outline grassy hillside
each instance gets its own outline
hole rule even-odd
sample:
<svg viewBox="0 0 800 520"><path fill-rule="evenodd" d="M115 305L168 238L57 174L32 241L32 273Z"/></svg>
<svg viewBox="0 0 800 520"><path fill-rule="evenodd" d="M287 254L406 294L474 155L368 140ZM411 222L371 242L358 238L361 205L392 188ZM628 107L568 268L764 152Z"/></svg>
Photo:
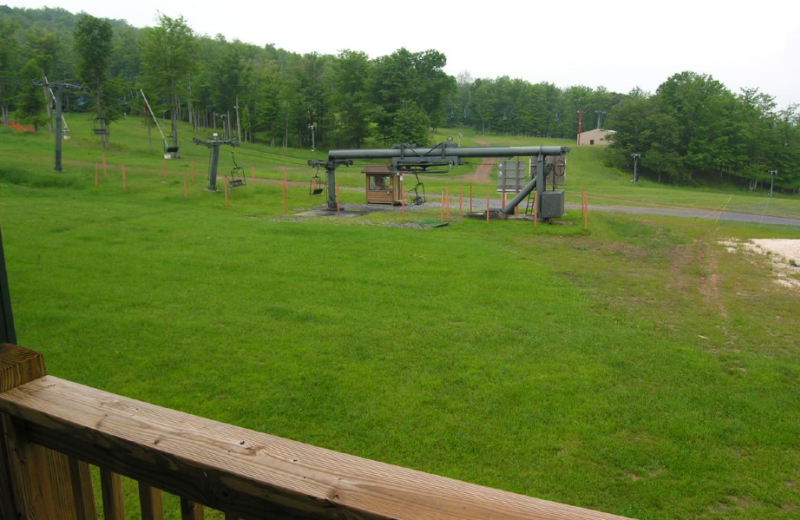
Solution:
<svg viewBox="0 0 800 520"><path fill-rule="evenodd" d="M796 514L800 499L800 311L797 292L776 285L765 259L726 252L717 241L734 237L799 237L796 228L593 213L588 232L579 225L533 227L530 222L454 220L446 229L401 228L399 215L383 213L348 219L296 219L293 213L322 204L301 184L289 186L290 218L282 218L281 177L305 182L311 173L304 160L325 154L244 145L236 159L263 180L234 191L228 209L221 195L203 192L206 150L183 141L182 160L169 162L166 182L158 152L150 153L145 129L135 120L114 127L108 172L94 188L95 164L103 157L85 122L73 117L63 174L52 173L50 136L19 135L0 128L0 212L19 342L44 353L51 374L131 397L325 447L534 496L645 519L784 519ZM758 196L666 188L645 183L632 187L626 176L601 166L601 149L580 148L570 155L568 189L574 198L584 186L593 197L708 207L761 200ZM767 209L796 217L795 200L775 198ZM338 176L345 186L363 185L356 165ZM183 175L195 161L198 175L184 200ZM468 135L466 145L478 139L512 145L534 142ZM431 177L431 187L460 185L456 177ZM345 202L363 202L363 192L343 191ZM121 164L129 171L128 193L122 191ZM130 487L130 516L136 518L135 488ZM419 215L439 218L434 208Z"/></svg>

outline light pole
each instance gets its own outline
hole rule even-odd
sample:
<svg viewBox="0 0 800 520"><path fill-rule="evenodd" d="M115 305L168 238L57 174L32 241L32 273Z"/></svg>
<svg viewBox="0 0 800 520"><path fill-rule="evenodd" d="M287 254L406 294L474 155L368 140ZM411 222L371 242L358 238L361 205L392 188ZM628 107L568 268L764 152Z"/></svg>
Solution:
<svg viewBox="0 0 800 520"><path fill-rule="evenodd" d="M315 151L315 129L316 127L313 123L308 125L308 129L312 130L311 131L312 137L312 145L311 152Z"/></svg>
<svg viewBox="0 0 800 520"><path fill-rule="evenodd" d="M634 172L633 183L638 183L638 163L642 155L638 153L634 153L630 155L633 158L634 162Z"/></svg>
<svg viewBox="0 0 800 520"><path fill-rule="evenodd" d="M773 196L774 180L775 176L778 172L778 170L771 170L768 172L771 176L770 196L770 197Z"/></svg>

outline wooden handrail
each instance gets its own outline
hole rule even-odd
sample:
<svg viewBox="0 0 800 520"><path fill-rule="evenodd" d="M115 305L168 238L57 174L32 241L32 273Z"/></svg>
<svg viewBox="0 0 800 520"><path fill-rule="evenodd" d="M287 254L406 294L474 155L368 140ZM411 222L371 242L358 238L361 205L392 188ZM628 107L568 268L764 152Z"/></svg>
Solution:
<svg viewBox="0 0 800 520"><path fill-rule="evenodd" d="M451 520L486 519L606 520L623 518L480 486L349 455L213 421L105 392L50 376L42 376L0 394L0 412L24 422L28 438L32 442L177 495L186 500L226 512L227 518L262 519L273 518L424 519Z"/></svg>

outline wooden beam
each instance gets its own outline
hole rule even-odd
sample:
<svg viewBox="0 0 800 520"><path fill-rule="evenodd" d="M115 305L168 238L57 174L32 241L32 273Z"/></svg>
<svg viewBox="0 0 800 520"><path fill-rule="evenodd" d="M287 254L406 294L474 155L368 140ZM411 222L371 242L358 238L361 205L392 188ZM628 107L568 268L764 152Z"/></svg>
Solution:
<svg viewBox="0 0 800 520"><path fill-rule="evenodd" d="M168 492L248 520L271 518L316 519L326 518L475 520L480 519L599 520L620 519L615 516L484 487L344 454L178 412L83 386L50 376L46 376L0 395L0 410L25 421L32 440L110 470L153 485Z"/></svg>
<svg viewBox="0 0 800 520"><path fill-rule="evenodd" d="M4 392L45 375L46 375L46 370L43 356L39 353L26 348L8 344L0 344L0 392Z"/></svg>
<svg viewBox="0 0 800 520"><path fill-rule="evenodd" d="M17 417L0 412L0 424L2 428L2 451L3 458L0 462L0 495L7 504L2 507L3 515L13 511L14 517L29 520L96 520L96 512L88 467L84 463L36 444L30 441L26 424ZM0 395L19 386L39 379L46 375L44 360L40 354L26 348L2 343L0 347Z"/></svg>

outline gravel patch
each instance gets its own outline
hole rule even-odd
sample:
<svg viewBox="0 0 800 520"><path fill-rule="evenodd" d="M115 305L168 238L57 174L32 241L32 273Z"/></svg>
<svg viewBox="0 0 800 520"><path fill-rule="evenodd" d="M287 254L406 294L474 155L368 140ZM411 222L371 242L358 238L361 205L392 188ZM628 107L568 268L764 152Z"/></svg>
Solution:
<svg viewBox="0 0 800 520"><path fill-rule="evenodd" d="M782 286L800 290L800 281L797 277L800 273L800 239L753 239L746 241L731 240L720 242L729 252L734 253L742 250L766 257L769 261L776 275L776 283Z"/></svg>

